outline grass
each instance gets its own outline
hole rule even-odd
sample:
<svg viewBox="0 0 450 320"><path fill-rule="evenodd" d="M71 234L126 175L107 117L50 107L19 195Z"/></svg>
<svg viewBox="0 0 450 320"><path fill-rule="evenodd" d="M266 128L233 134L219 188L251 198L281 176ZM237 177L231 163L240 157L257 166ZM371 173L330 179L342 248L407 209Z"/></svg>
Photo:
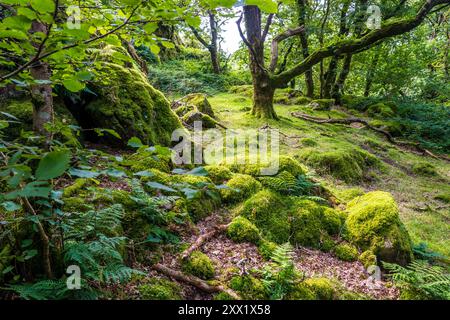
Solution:
<svg viewBox="0 0 450 320"><path fill-rule="evenodd" d="M248 111L251 107L252 103L251 99L235 94L222 93L214 96L209 99L220 122L231 129L259 128L267 124L272 127L280 129L283 135L281 150L282 154L298 157L306 146L302 145L301 140L306 139L318 143L313 148L321 151L336 150L350 146L359 146L378 157L382 162L381 168L371 173L371 178L359 184L349 184L326 175L318 177L323 183L338 191L342 191L351 187L360 187L366 191L379 190L391 192L399 205L401 217L408 229L412 239L415 243L426 242L431 249L450 257L450 212L449 205L442 201L434 199L437 194L450 194L450 164L445 161L419 155L399 149L386 141L382 136L368 130L338 125L320 125L295 118L290 115L292 111L299 111L320 117L347 117L344 110L320 111L314 111L304 105L275 105L276 112L280 116L280 121L256 119ZM416 162L429 162L437 168L438 176L432 177L426 177L413 174L411 168Z"/></svg>

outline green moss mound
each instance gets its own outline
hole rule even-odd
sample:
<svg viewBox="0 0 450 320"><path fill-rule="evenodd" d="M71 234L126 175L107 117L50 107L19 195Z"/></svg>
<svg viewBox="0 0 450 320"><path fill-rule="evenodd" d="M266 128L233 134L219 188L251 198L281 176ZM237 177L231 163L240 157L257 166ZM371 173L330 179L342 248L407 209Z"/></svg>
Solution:
<svg viewBox="0 0 450 320"><path fill-rule="evenodd" d="M379 161L376 157L365 151L359 148L343 147L335 150L323 152L315 149L305 149L300 156L309 165L315 168L322 174L329 174L336 178L344 181L348 183L355 183L361 181L365 176L368 169L379 166Z"/></svg>
<svg viewBox="0 0 450 320"><path fill-rule="evenodd" d="M393 117L395 114L395 112L391 106L385 104L380 102L376 104L369 106L367 110L367 114L372 117L380 118L384 119Z"/></svg>
<svg viewBox="0 0 450 320"><path fill-rule="evenodd" d="M206 166L205 169L208 173L208 177L216 184L220 185L229 180L232 178L233 174L226 166L214 165L209 165L211 166Z"/></svg>
<svg viewBox="0 0 450 320"><path fill-rule="evenodd" d="M238 214L242 215L255 224L261 231L266 239L274 242L280 244L288 242L290 237L289 213L286 208L288 203L279 195L275 192L267 190L262 190L246 201L243 204L238 210Z"/></svg>
<svg viewBox="0 0 450 320"><path fill-rule="evenodd" d="M258 192L262 188L261 183L251 176L243 174L235 174L227 183L227 189L221 189L221 194L224 201L230 203L235 203L244 200L248 198L252 195Z"/></svg>
<svg viewBox="0 0 450 320"><path fill-rule="evenodd" d="M333 300L335 296L335 286L333 282L329 279L321 277L322 278L311 278L307 279L303 282L307 285L315 295L316 299L321 300Z"/></svg>
<svg viewBox="0 0 450 320"><path fill-rule="evenodd" d="M207 98L208 97L204 94L198 93L194 93L186 96L182 98L175 103L176 105L187 106L195 106L199 112L200 112L209 116L213 118L215 117L213 109Z"/></svg>
<svg viewBox="0 0 450 320"><path fill-rule="evenodd" d="M323 111L330 110L333 105L335 104L335 100L333 99L316 99L318 100L313 100L310 104L311 107L315 110Z"/></svg>
<svg viewBox="0 0 450 320"><path fill-rule="evenodd" d="M138 287L139 295L142 300L182 300L180 293L182 288L178 284L164 279L159 279L153 278L146 284L141 285Z"/></svg>
<svg viewBox="0 0 450 320"><path fill-rule="evenodd" d="M429 163L425 162L421 162L413 165L412 169L413 173L417 175L430 177L437 176L438 174L435 166Z"/></svg>
<svg viewBox="0 0 450 320"><path fill-rule="evenodd" d="M370 250L366 250L359 256L358 260L363 264L366 269L370 267L371 266L376 266L377 264L377 258L375 254Z"/></svg>
<svg viewBox="0 0 450 320"><path fill-rule="evenodd" d="M343 243L336 246L333 251L337 258L344 261L352 262L357 260L358 258L359 252L358 254L358 249L350 244Z"/></svg>
<svg viewBox="0 0 450 320"><path fill-rule="evenodd" d="M245 275L243 276L236 276L231 279L229 284L230 288L240 293L243 299L250 300L263 300L267 298L264 286L262 281L250 275Z"/></svg>
<svg viewBox="0 0 450 320"><path fill-rule="evenodd" d="M410 262L412 258L412 250L410 237L399 217L399 213L397 205L390 193L379 191L374 191L353 200L347 205L348 216L346 224L349 239L363 250L371 249L380 261L392 262L404 265Z"/></svg>
<svg viewBox="0 0 450 320"><path fill-rule="evenodd" d="M121 142L125 143L132 137L139 137L146 145L170 145L172 132L183 127L177 116L172 110L168 101L161 92L152 87L143 73L135 65L111 63L109 56L119 49L109 46L101 51L105 54L100 54L100 61L95 64L97 76L97 80L90 89L96 94L96 98L85 106L80 124L84 127L107 128L116 131L121 136L122 140L115 139L111 140L107 134L102 138L116 144Z"/></svg>
<svg viewBox="0 0 450 320"><path fill-rule="evenodd" d="M312 288L303 282L294 285L291 291L286 295L285 299L288 300L316 300L317 298L315 292L311 289Z"/></svg>
<svg viewBox="0 0 450 320"><path fill-rule="evenodd" d="M286 156L282 155L274 159L270 165L270 167L278 168L277 172L279 173L284 171L288 172L295 177L297 177L300 175L306 174L307 168L290 156ZM238 173L250 175L254 177L258 177L263 175L262 170L269 167L258 164L250 164L240 165L234 164L230 166L230 170Z"/></svg>
<svg viewBox="0 0 450 320"><path fill-rule="evenodd" d="M405 129L405 128L401 123L391 120L388 121L384 120L380 120L376 119L378 120L371 120L369 124L374 127L381 129L390 133L392 136L397 137L401 136Z"/></svg>
<svg viewBox="0 0 450 320"><path fill-rule="evenodd" d="M207 255L199 251L194 251L189 258L183 261L182 268L185 273L191 274L205 280L211 280L215 275L215 269L211 260Z"/></svg>
<svg viewBox="0 0 450 320"><path fill-rule="evenodd" d="M260 237L258 228L252 223L247 219L243 217L235 217L227 230L227 234L233 241L238 242L245 242L258 243Z"/></svg>

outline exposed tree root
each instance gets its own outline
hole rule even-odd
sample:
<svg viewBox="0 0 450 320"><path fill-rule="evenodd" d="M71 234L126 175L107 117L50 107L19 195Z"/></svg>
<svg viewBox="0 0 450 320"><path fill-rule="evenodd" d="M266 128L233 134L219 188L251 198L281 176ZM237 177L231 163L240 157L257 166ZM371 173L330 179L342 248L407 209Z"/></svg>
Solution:
<svg viewBox="0 0 450 320"><path fill-rule="evenodd" d="M230 289L220 285L215 286L209 284L205 281L199 278L189 275L187 275L179 271L174 270L167 267L161 264L156 264L151 267L155 270L167 276L176 280L184 282L193 286L205 292L210 293L214 293L223 292L229 295L233 298L237 300L241 300L241 297L237 293Z"/></svg>
<svg viewBox="0 0 450 320"><path fill-rule="evenodd" d="M316 117L306 114L298 112L293 112L290 114L294 117L302 119L308 121L320 124L340 124L349 125L353 123L359 123L364 125L371 130L372 130L385 136L390 143L400 146L405 147L413 147L424 155L427 155L436 159L440 159L450 161L449 157L442 155L436 155L428 150L421 147L418 143L403 141L396 140L390 133L381 129L371 126L368 121L363 119L357 118L336 119L330 118L328 119Z"/></svg>
<svg viewBox="0 0 450 320"><path fill-rule="evenodd" d="M203 234L187 249L180 255L183 260L187 258L191 255L191 253L198 249L207 241L212 238L219 233L223 232L228 229L228 228L230 224L225 224L227 225L221 225L217 226L211 231L207 233Z"/></svg>

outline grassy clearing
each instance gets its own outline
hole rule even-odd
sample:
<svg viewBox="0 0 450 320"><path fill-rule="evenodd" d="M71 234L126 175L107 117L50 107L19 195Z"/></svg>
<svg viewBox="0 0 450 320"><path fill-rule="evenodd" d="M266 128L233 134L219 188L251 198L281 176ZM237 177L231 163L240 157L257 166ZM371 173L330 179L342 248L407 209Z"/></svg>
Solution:
<svg viewBox="0 0 450 320"><path fill-rule="evenodd" d="M450 164L444 161L418 155L407 151L401 150L387 142L384 138L366 129L354 128L338 125L319 125L289 116L292 111L299 111L321 117L347 117L344 110L318 111L313 111L305 105L275 105L276 111L280 117L280 121L256 119L249 113L252 103L250 98L234 94L228 94L224 93L211 97L210 102L220 122L231 129L259 128L267 124L275 128L279 128L284 137L281 149L282 154L290 155L297 158L308 149L313 149L321 152L346 149L350 147L363 149L376 156L380 161L380 165L369 173L362 182L345 183L327 174L322 174L318 177L338 193L353 187L359 187L366 191L379 190L391 192L399 205L401 216L409 231L414 243L426 242L431 249L450 256L450 212L449 205L443 200L435 199L441 195L448 196L450 192ZM418 163L429 163L435 167L437 174L433 176L423 176L413 173L412 167ZM312 173L316 172L310 166Z"/></svg>

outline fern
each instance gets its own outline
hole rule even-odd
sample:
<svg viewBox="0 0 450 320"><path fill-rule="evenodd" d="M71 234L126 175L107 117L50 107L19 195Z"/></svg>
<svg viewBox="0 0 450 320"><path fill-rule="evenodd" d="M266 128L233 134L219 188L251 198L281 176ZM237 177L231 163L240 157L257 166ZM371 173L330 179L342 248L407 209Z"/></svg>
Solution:
<svg viewBox="0 0 450 320"><path fill-rule="evenodd" d="M298 196L302 195L306 195L310 194L311 190L315 185L304 175L299 175L296 179L293 175L286 171L283 171L275 177L264 177L260 179L261 183L266 187L278 192L282 194Z"/></svg>
<svg viewBox="0 0 450 320"><path fill-rule="evenodd" d="M390 272L390 275L395 284L401 288L405 288L409 287L433 299L439 299L450 300L450 275L446 272L444 268L437 266L431 266L428 262L421 260L417 260L411 263L406 268L395 264L383 263L384 268Z"/></svg>
<svg viewBox="0 0 450 320"><path fill-rule="evenodd" d="M275 300L282 300L287 294L291 292L298 278L299 274L293 262L293 253L292 246L288 243L276 247L271 256L272 263L266 265L262 271L263 283L269 295L270 299Z"/></svg>

